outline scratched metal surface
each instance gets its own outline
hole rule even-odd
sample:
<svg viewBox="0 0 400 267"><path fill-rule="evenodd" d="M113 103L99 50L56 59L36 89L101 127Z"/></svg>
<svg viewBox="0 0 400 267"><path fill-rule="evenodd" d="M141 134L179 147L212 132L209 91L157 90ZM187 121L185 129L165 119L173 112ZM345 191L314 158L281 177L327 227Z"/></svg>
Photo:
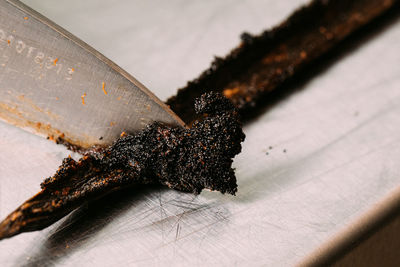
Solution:
<svg viewBox="0 0 400 267"><path fill-rule="evenodd" d="M400 39L400 21L396 20L367 38L296 91L245 127L247 138L243 146L243 152L235 159L239 188L236 198L208 191L196 196L159 188L139 188L114 195L84 207L51 227L40 232L28 233L0 242L0 266L109 266L208 265L212 266L253 265L287 266L297 263L349 225L400 185L400 115L400 54L397 49ZM279 22L304 1L243 0L211 1L117 1L77 1L26 0L25 2L96 48L132 74L163 99L173 94L175 90L208 66L214 54L223 55L238 42L238 35L244 30L258 32ZM4 217L26 199L38 191L41 180L54 172L68 151L63 147L0 122L0 217Z"/></svg>

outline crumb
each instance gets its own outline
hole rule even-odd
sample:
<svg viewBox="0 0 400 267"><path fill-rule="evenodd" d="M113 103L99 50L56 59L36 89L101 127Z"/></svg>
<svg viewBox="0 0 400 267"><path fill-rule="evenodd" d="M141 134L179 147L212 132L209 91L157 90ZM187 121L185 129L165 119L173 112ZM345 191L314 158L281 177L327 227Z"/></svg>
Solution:
<svg viewBox="0 0 400 267"><path fill-rule="evenodd" d="M105 88L105 82L102 82L102 90L105 95L109 94L108 93Z"/></svg>

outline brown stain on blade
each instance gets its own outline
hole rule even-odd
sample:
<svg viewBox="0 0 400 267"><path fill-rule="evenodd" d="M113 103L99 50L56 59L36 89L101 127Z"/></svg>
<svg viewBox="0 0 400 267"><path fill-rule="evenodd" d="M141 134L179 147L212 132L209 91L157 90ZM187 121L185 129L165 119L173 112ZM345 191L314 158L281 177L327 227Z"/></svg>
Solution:
<svg viewBox="0 0 400 267"><path fill-rule="evenodd" d="M24 95L23 94L17 96L18 101L20 102L22 106L26 108L27 107L31 109L34 111L47 115L50 118L54 120L59 120L60 118L60 116L42 108L35 104L34 101L33 101Z"/></svg>
<svg viewBox="0 0 400 267"><path fill-rule="evenodd" d="M35 120L28 119L33 116L31 113L20 109L20 105L16 103L8 103L0 102L0 120L5 122L11 124L38 135L45 137L50 140L58 144L62 144L66 145L69 149L82 152L91 147L95 145L99 146L98 141L98 137L91 137L84 134L83 137L79 137L73 138L72 134L68 132L60 130L53 126L49 123L45 123Z"/></svg>

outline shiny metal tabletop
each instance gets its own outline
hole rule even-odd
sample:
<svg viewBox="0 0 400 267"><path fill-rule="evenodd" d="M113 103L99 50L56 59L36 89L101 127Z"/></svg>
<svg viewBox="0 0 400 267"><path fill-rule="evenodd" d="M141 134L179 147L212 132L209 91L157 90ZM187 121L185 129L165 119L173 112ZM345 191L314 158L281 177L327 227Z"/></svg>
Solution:
<svg viewBox="0 0 400 267"><path fill-rule="evenodd" d="M398 191L400 184L400 99L400 20L396 19L365 38L283 100L246 125L244 129L247 136L242 153L234 160L239 186L237 196L224 195L214 192L204 192L197 196L160 187L140 188L124 191L83 207L54 225L42 231L25 234L0 242L0 266L160 266L213 266L252 265L288 266L302 262L351 227L364 216ZM137 78L161 98L165 100L209 65L214 55L224 55L238 43L238 37L242 31L257 33L280 22L305 1L241 0L211 1L101 1L97 0L79 1L26 0L24 2L90 44ZM26 199L38 191L40 182L55 171L63 158L71 153L63 147L4 123L0 123L0 218L4 217Z"/></svg>

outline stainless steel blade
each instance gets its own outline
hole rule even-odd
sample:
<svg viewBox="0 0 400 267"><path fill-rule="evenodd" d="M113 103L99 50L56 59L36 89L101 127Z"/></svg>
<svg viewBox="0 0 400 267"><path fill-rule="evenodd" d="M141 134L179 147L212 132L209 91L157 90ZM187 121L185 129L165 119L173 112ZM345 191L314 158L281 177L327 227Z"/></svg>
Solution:
<svg viewBox="0 0 400 267"><path fill-rule="evenodd" d="M136 131L153 121L184 126L183 122L164 104L138 81L104 56L68 32L20 2L15 0L0 0L0 119L56 140L60 138L68 142L85 148L99 144L109 144L123 131Z"/></svg>

